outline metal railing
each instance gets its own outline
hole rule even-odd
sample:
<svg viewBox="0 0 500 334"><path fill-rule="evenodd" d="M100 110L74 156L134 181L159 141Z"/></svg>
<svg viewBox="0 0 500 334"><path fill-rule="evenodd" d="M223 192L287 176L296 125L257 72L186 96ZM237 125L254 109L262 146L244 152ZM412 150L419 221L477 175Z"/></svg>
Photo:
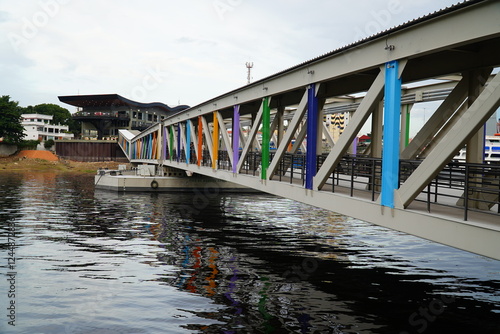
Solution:
<svg viewBox="0 0 500 334"><path fill-rule="evenodd" d="M478 212L496 215L500 215L500 164L475 164L459 162L451 162L432 180L422 192L426 197L425 199L417 198L416 201L425 201L427 205L427 210L431 212L431 204L453 207L463 209L463 217L466 222L470 212Z"/></svg>
<svg viewBox="0 0 500 334"><path fill-rule="evenodd" d="M458 162L451 162L427 184L415 201L426 203L427 211L431 212L433 205L447 206L463 210L463 219L467 220L470 212L478 212L496 215L500 215L500 164L474 164ZM381 190L382 159L358 155L345 155L329 177L323 191L338 192L340 188L347 189L351 197L357 196L362 192L369 193L370 200L375 202ZM279 163L274 179L291 183L299 181L304 182L306 170L305 154L285 154ZM399 185L403 184L422 162L418 160L400 160ZM318 171L326 159L326 155L318 155L316 162L316 171ZM256 163L260 160L258 155L254 154L248 158ZM257 168L251 168L254 172Z"/></svg>
<svg viewBox="0 0 500 334"><path fill-rule="evenodd" d="M472 164L460 162L450 162L426 186L414 201L426 203L427 211L431 212L433 206L438 205L456 208L463 211L463 219L467 220L470 212L479 212L496 215L500 215L500 164ZM358 155L345 155L330 175L322 191L340 192L347 193L352 197L363 197L375 202L381 190L382 164L382 159ZM291 183L304 183L306 172L306 155L301 153L297 154L285 153L279 162L273 180ZM255 176L259 176L261 172L261 152L249 152L243 162L240 173ZM403 184L422 162L418 160L400 160L399 185ZM227 151L220 150L218 155L217 169L231 171L232 167ZM201 166L212 167L212 161L208 150L203 150ZM317 155L316 162L316 172L322 167L327 155ZM186 162L184 150L180 151L179 162ZM196 163L197 159L193 149L191 153L190 163ZM173 153L174 160L178 160L175 149ZM271 162L274 157L273 151L270 155Z"/></svg>

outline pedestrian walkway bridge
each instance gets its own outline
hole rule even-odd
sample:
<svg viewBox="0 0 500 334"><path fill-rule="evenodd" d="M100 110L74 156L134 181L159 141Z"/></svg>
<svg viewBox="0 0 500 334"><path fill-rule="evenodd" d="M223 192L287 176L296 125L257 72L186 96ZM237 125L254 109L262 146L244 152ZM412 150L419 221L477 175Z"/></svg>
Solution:
<svg viewBox="0 0 500 334"><path fill-rule="evenodd" d="M132 163L172 167L229 181L295 200L496 259L500 259L500 163L484 162L484 124L500 107L500 75L496 75L500 62L500 1L467 1L368 38L189 108L138 134L121 130L119 144ZM422 101L442 101L413 139L409 139L412 106ZM348 111L350 120L341 134L333 137L324 121L327 115ZM371 144L361 151L355 141L361 130L367 126L371 135ZM467 161L454 161L455 154L466 145Z"/></svg>

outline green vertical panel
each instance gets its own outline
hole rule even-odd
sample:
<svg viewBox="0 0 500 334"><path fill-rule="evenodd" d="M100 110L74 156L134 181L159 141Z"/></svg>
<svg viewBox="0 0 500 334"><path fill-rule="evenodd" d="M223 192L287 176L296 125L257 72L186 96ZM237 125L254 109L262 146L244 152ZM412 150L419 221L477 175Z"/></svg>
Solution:
<svg viewBox="0 0 500 334"><path fill-rule="evenodd" d="M270 131L270 115L269 98L267 97L263 99L263 104L262 127L262 146L261 144L262 149L261 170L261 179L267 179L267 168L269 167L269 163Z"/></svg>
<svg viewBox="0 0 500 334"><path fill-rule="evenodd" d="M407 147L409 143L410 131L410 114L409 110L410 106L408 103L406 106L406 124L405 141L405 147Z"/></svg>

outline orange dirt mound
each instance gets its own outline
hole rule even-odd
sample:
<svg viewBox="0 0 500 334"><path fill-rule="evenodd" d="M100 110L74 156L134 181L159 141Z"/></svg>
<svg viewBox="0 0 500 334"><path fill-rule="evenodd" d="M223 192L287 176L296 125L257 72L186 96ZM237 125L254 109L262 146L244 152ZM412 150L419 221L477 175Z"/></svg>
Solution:
<svg viewBox="0 0 500 334"><path fill-rule="evenodd" d="M55 154L49 151L29 150L22 150L18 155L19 158L39 159L43 160L52 161L58 161L59 159Z"/></svg>

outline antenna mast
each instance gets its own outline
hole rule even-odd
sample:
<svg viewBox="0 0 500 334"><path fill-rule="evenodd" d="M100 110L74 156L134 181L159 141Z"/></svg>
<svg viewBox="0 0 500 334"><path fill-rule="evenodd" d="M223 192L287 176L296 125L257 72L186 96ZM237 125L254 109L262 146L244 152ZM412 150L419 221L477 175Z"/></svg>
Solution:
<svg viewBox="0 0 500 334"><path fill-rule="evenodd" d="M250 84L251 80L251 70L253 67L253 62L246 62L247 72L247 84Z"/></svg>

